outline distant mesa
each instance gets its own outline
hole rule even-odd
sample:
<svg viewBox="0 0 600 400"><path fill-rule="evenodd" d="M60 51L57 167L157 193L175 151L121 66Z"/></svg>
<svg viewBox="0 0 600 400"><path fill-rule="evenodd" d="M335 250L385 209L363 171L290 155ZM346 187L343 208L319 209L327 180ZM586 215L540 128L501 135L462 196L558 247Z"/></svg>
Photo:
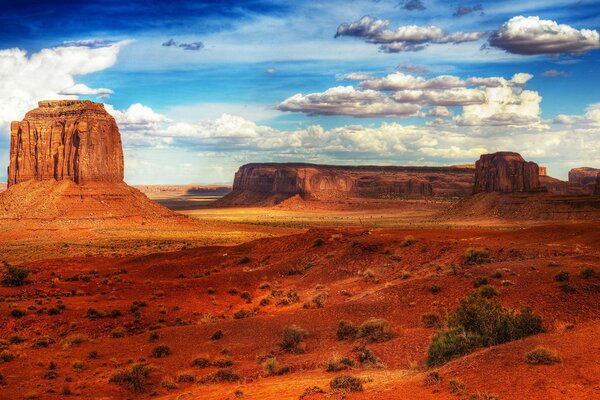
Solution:
<svg viewBox="0 0 600 400"><path fill-rule="evenodd" d="M544 190L540 182L539 166L535 163L525 161L520 154L512 152L497 152L497 153L481 155L479 160L476 163L475 179L473 189L474 194L481 193L502 192L506 193L521 192L530 192Z"/></svg>
<svg viewBox="0 0 600 400"><path fill-rule="evenodd" d="M305 200L314 200L340 202L351 198L376 199L391 199L431 197L460 197L471 193L474 171L473 167L412 167L390 166L340 166L294 163L254 163L242 166L235 175L232 193L217 201L217 205L223 206L248 205L274 205L294 196L299 196Z"/></svg>
<svg viewBox="0 0 600 400"><path fill-rule="evenodd" d="M115 119L106 112L103 105L85 100L63 100L59 101L39 101L39 107L27 113L22 121L11 123L10 163L8 169L8 189L0 195L0 218L76 219L136 218L170 217L174 215L171 211L151 201L138 190L130 187L123 182L124 166L121 138Z"/></svg>

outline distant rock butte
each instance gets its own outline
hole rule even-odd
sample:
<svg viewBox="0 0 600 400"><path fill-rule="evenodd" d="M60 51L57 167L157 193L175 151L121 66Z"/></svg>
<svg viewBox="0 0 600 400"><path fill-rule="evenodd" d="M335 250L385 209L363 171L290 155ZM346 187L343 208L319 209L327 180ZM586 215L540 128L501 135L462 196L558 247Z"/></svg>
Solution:
<svg viewBox="0 0 600 400"><path fill-rule="evenodd" d="M334 201L349 198L370 198L389 199L409 197L456 196L464 196L470 193L475 169L469 168L441 167L352 166L337 166L294 163L256 163L242 166L235 175L233 191L218 202L222 205L244 205L261 203L274 204L293 196L298 195L305 199Z"/></svg>
<svg viewBox="0 0 600 400"><path fill-rule="evenodd" d="M576 183L585 186L589 184L595 184L597 177L600 176L600 169L598 169L587 167L582 167L578 168L574 168L569 171L568 178L570 183Z"/></svg>
<svg viewBox="0 0 600 400"><path fill-rule="evenodd" d="M473 193L506 192L504 193L538 191L543 190L540 183L539 168L537 164L533 162L528 162L523 159L520 154L512 152L497 152L497 153L481 155L479 160L476 163L475 176L475 180L473 188Z"/></svg>
<svg viewBox="0 0 600 400"><path fill-rule="evenodd" d="M37 108L27 113L21 122L12 122L11 129L10 163L8 169L8 186L30 180L70 180L79 184L87 182L122 182L124 169L121 139L117 125L113 117L104 110L104 105L85 100L60 100L58 101L40 101Z"/></svg>

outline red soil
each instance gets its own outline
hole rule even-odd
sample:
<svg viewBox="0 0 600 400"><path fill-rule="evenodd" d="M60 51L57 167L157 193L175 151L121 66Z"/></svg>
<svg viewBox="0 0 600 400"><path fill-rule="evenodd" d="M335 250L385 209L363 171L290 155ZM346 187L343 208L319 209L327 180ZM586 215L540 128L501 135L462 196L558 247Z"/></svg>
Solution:
<svg viewBox="0 0 600 400"><path fill-rule="evenodd" d="M495 393L502 399L588 399L600 397L600 349L597 338L600 333L600 224L554 224L525 229L496 230L486 229L367 230L351 229L315 229L303 234L258 240L233 247L203 247L174 252L122 258L98 257L74 258L34 262L23 265L33 272L29 284L16 288L0 287L0 337L20 336L26 341L19 344L3 344L16 358L0 365L5 383L0 386L0 398L17 399L26 395L46 399L60 398L64 385L81 398L144 398L150 396L169 398L235 399L237 389L248 399L297 399L307 387L316 385L329 392L329 380L342 372L365 378L364 392L353 394L319 394L306 398L391 399L460 399L448 391L448 380L457 378L466 385L464 395L480 392ZM428 372L422 367L434 329L422 326L421 315L433 311L444 315L454 309L462 297L473 291L473 279L484 275L499 292L503 305L514 309L528 303L543 319L546 333L491 348L481 349L438 368L442 383L428 386L423 383ZM362 341L336 341L337 322L343 318L358 324L371 317L387 318L396 334L392 340L367 345L386 365L381 369L356 368L338 373L325 372L324 366L333 353L356 358L353 348ZM234 371L242 376L242 383L180 383L170 391L160 384L184 372L199 378L217 370L213 367L201 369L189 364L200 355L231 358ZM146 392L138 395L108 380L119 368L140 359L151 363L153 368ZM277 347L284 326L296 324L309 331L305 354L286 354ZM539 344L555 349L563 361L550 367L525 364L524 354ZM285 376L267 377L257 359L272 351L291 371ZM475 266L463 266L463 255L468 247L487 247L492 262ZM286 306L275 305L280 297L270 298L270 304L262 307L259 302L277 288L285 292L295 287L301 300ZM559 271L569 271L572 294L561 290L554 278ZM153 358L150 351L159 344L168 345L173 353L163 358ZM302 307L320 293L328 293L324 308ZM87 318L89 308L108 314L119 309L122 315ZM579 276L583 267L594 267L597 275L587 280ZM129 309L134 301L145 301L137 319ZM54 340L48 347L34 348L35 341L45 336ZM27 309L27 315L18 319L9 315L13 308ZM56 379L47 379L50 361L56 362ZM253 315L236 320L232 315L243 308ZM406 235L413 235L418 241L410 246L401 245ZM56 316L47 313L60 302L66 307ZM85 335L81 344L72 344L73 335ZM209 339L218 329L224 333L221 340ZM78 359L85 367L77 371L72 365ZM158 333L158 341L149 342L150 332ZM250 296L249 304L239 295L246 290ZM260 289L261 282L269 282L271 289ZM99 358L88 358L90 351L98 351ZM502 279L490 277L501 269ZM431 292L434 285L442 289L436 294ZM234 287L238 294L227 293Z"/></svg>

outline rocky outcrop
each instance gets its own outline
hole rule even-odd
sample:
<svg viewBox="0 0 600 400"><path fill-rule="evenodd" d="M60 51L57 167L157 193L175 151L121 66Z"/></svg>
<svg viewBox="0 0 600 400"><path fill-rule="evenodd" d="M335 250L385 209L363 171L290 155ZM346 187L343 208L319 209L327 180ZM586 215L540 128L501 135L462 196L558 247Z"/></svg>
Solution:
<svg viewBox="0 0 600 400"><path fill-rule="evenodd" d="M241 167L235 175L233 192L218 202L222 205L246 205L264 202L276 203L297 194L304 199L336 201L351 198L366 198L389 199L409 197L464 196L470 193L475 171L471 168L437 167L346 166L336 166L293 163L265 163L263 164L248 164Z"/></svg>
<svg viewBox="0 0 600 400"><path fill-rule="evenodd" d="M569 170L568 178L570 183L578 184L584 186L591 184L595 184L597 177L600 176L600 169L598 169L587 167L581 167Z"/></svg>
<svg viewBox="0 0 600 400"><path fill-rule="evenodd" d="M475 181L473 188L473 193L506 192L521 192L538 191L542 190L542 186L540 185L539 168L537 164L533 162L526 162L518 153L510 152L497 152L497 153L481 155L479 160L476 162Z"/></svg>
<svg viewBox="0 0 600 400"><path fill-rule="evenodd" d="M597 176L594 190L594 195L596 195L600 196L600 175Z"/></svg>
<svg viewBox="0 0 600 400"><path fill-rule="evenodd" d="M10 163L8 169L8 186L30 180L70 180L76 183L95 182L122 182L124 169L121 139L117 125L113 117L105 111L103 104L94 103L90 101L68 100L59 101L40 101L39 107L27 113L21 122L12 122L11 130Z"/></svg>

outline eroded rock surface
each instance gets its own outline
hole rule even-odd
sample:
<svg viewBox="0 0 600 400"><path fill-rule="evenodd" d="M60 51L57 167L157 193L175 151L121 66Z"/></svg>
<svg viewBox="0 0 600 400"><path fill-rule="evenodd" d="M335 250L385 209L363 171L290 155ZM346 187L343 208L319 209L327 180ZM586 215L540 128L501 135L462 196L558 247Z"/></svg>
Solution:
<svg viewBox="0 0 600 400"><path fill-rule="evenodd" d="M597 177L600 176L600 169L598 169L587 167L582 167L576 168L570 170L568 175L570 183L576 183L585 186L589 184L595 184Z"/></svg>
<svg viewBox="0 0 600 400"><path fill-rule="evenodd" d="M8 168L8 186L30 180L70 180L76 183L95 182L122 182L124 169L121 139L117 125L113 117L105 111L103 104L83 100L39 101L39 107L27 113L21 122L12 122L11 130L10 164Z"/></svg>
<svg viewBox="0 0 600 400"><path fill-rule="evenodd" d="M473 188L473 193L506 192L520 192L537 191L542 190L539 175L539 168L536 163L525 161L520 154L512 152L497 152L497 153L481 155L479 160L476 162L475 181Z"/></svg>

